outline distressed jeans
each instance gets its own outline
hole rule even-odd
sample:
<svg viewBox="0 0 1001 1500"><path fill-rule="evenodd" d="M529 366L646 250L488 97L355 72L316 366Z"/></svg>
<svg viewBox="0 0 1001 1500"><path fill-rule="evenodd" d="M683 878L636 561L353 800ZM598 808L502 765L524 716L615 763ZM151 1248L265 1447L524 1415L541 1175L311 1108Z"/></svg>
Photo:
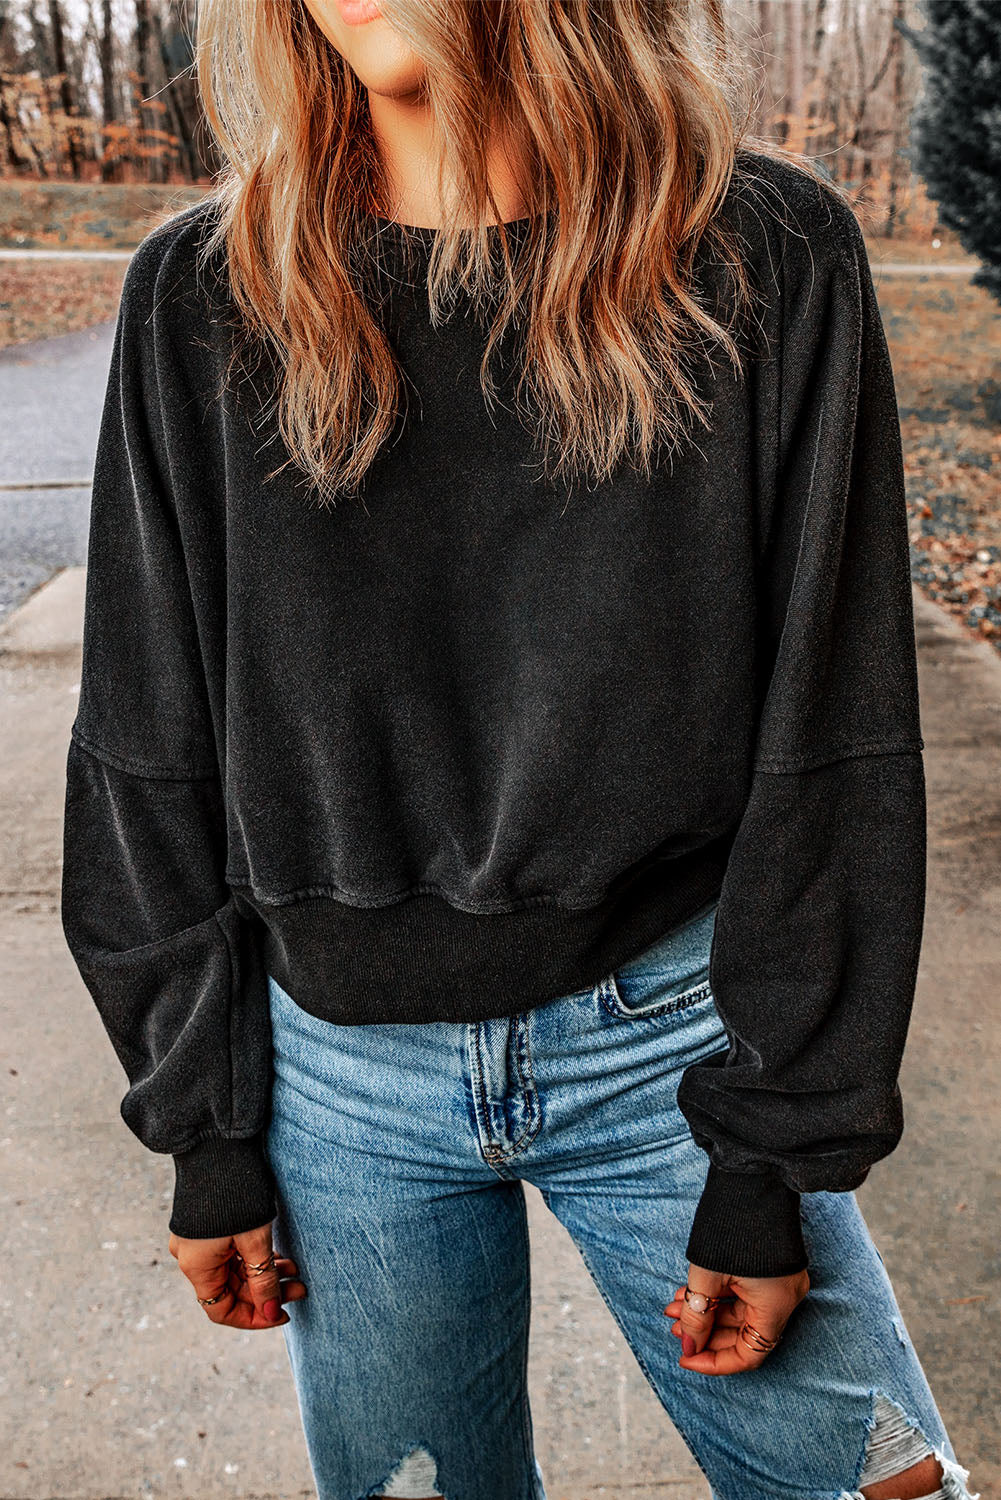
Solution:
<svg viewBox="0 0 1001 1500"><path fill-rule="evenodd" d="M526 1373L530 1311L530 1267L523 1180L534 1184L567 1230L651 1386L709 1481L714 1500L856 1500L861 1485L892 1476L934 1451L943 1466L942 1498L969 1500L968 1471L959 1465L879 1255L852 1192L804 1194L801 1211L812 1286L761 1368L723 1377L683 1370L664 1308L687 1278L686 1239L708 1165L676 1103L677 1082L688 1064L729 1045L707 977L716 904L712 903L597 985L509 1017L475 1023L335 1025L306 1012L270 977L275 1077L266 1146L278 1186L275 1250L295 1259L309 1295L290 1305L283 1330L319 1500L444 1496L446 1500L545 1500L543 1475L534 1455Z"/></svg>

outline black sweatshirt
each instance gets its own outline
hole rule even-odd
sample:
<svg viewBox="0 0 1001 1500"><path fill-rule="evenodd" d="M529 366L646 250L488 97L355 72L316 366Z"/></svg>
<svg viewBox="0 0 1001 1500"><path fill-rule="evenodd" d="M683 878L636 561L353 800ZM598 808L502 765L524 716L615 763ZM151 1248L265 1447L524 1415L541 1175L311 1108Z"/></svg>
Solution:
<svg viewBox="0 0 1001 1500"><path fill-rule="evenodd" d="M220 390L233 322L223 265L196 277L194 249L215 204L210 197L147 235L129 263L121 300L94 473L80 701L68 748L61 917L68 944L130 1080L121 1115L146 1147L176 1159L172 1230L189 1238L239 1233L275 1216L274 1182L264 1147L271 1079L268 972L309 1012L332 1023L465 1021L516 1013L596 983L718 895L709 980L731 1044L684 1071L678 1101L710 1166L686 1252L694 1263L732 1273L779 1275L806 1265L799 1194L855 1189L903 1133L898 1076L915 988L925 900L925 793L900 432L891 366L862 236L852 212L794 167L742 152L722 210L739 234L757 296L741 380L719 350L696 371L712 422L648 479L627 464L599 487L541 480L531 434L507 404L488 412L477 379L486 330L462 304L438 331L429 320L425 271L433 231L420 231L417 263L405 261L401 227L378 221L387 331L414 391L393 436L363 481L363 495L324 510L304 499L301 470L266 478L288 456L266 404L269 362ZM726 284L707 255L701 265L708 295Z"/></svg>

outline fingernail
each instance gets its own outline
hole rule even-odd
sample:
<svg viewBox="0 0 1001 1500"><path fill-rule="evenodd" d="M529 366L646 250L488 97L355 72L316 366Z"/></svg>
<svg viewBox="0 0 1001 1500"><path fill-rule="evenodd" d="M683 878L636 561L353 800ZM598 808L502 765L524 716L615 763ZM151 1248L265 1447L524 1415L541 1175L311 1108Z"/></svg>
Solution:
<svg viewBox="0 0 1001 1500"><path fill-rule="evenodd" d="M276 1299L272 1299L264 1304L263 1311L265 1317L270 1321L276 1321L281 1314L281 1303Z"/></svg>
<svg viewBox="0 0 1001 1500"><path fill-rule="evenodd" d="M688 1333L682 1333L682 1345L684 1357L694 1355L696 1351L696 1347L694 1339Z"/></svg>

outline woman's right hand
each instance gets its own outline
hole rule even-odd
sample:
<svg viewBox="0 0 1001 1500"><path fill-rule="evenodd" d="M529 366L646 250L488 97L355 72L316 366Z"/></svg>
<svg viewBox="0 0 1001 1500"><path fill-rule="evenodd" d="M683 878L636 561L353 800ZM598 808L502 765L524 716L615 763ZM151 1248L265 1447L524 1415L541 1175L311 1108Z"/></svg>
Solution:
<svg viewBox="0 0 1001 1500"><path fill-rule="evenodd" d="M219 1297L218 1301L202 1308L212 1322L242 1329L257 1329L281 1326L290 1320L280 1304L307 1296L306 1286L298 1277L298 1266L289 1258L276 1256L273 1270L254 1275L247 1268L268 1262L273 1249L271 1223L239 1234L211 1239L187 1239L171 1232L168 1249L193 1287L196 1297Z"/></svg>

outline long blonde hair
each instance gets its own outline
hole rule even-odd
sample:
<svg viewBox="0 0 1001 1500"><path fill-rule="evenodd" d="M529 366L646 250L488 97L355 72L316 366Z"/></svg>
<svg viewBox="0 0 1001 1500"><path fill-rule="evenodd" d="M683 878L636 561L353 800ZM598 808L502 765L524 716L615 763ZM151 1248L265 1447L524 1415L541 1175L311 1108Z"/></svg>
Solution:
<svg viewBox="0 0 1001 1500"><path fill-rule="evenodd" d="M427 64L429 110L451 199L428 266L429 315L437 326L457 287L465 287L477 316L492 313L479 372L484 397L494 402L493 354L509 323L522 336L516 399L522 419L532 422L546 477L605 479L624 457L649 474L654 451L677 448L694 417L707 426L706 406L688 372L688 355L715 343L741 369L734 319L720 320L699 289L694 258L702 240L732 276L735 319L751 296L738 245L718 213L742 144L792 163L825 182L808 159L751 135L743 128L753 103L750 70L729 38L720 0L382 0L382 13ZM395 425L404 391L394 354L358 272L359 254L385 192L368 114L367 92L299 0L199 0L196 67L204 109L225 163L211 190L219 209L202 253L224 252L228 281L248 346L272 351L280 374L275 405L281 438L320 506L355 491ZM488 139L500 127L524 164L528 230L516 256L501 226L486 173Z"/></svg>

